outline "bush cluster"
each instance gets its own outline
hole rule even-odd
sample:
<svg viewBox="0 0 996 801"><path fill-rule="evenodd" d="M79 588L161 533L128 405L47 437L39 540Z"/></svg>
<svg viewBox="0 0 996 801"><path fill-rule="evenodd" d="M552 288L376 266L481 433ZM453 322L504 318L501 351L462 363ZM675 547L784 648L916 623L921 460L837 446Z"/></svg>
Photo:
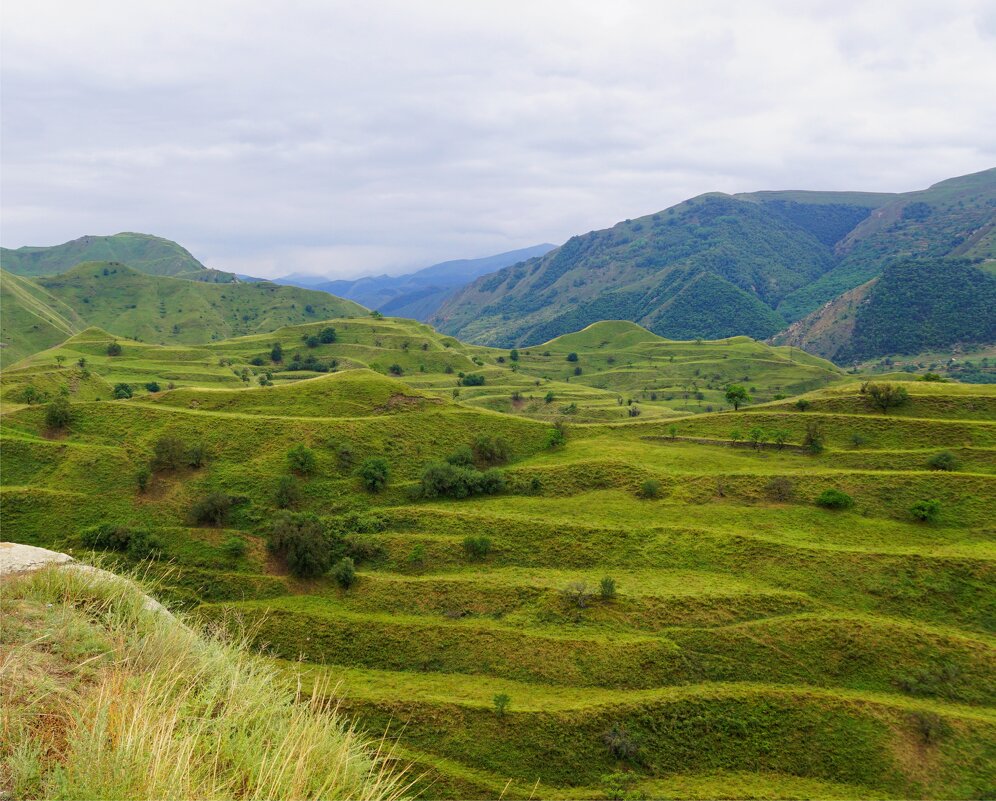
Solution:
<svg viewBox="0 0 996 801"><path fill-rule="evenodd" d="M266 535L268 549L282 560L293 575L303 578L313 578L324 574L332 564L332 549L320 520L315 515L280 512L272 520Z"/></svg>
<svg viewBox="0 0 996 801"><path fill-rule="evenodd" d="M83 547L95 550L108 550L126 553L131 557L137 559L159 559L165 547L160 539L146 530L113 524L104 524L84 531L81 536L81 543Z"/></svg>
<svg viewBox="0 0 996 801"><path fill-rule="evenodd" d="M853 498L846 493L835 488L830 488L823 491L817 499L816 504L824 508L841 510L852 508L854 504Z"/></svg>
<svg viewBox="0 0 996 801"><path fill-rule="evenodd" d="M428 465L422 473L420 489L421 496L426 498L445 497L461 498L481 494L495 494L505 489L505 480L503 474L495 469L479 471L471 467L460 466L446 462L435 462Z"/></svg>

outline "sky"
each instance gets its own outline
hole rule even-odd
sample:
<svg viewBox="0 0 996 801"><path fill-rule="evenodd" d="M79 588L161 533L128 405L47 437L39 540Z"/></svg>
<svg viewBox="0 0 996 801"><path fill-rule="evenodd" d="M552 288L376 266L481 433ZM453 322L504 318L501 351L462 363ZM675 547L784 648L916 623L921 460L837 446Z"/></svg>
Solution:
<svg viewBox="0 0 996 801"><path fill-rule="evenodd" d="M297 271L339 277L402 272L447 259L478 257L568 237L662 209L702 192L800 189L907 191L996 165L996 4L990 0L888 0L692 1L427 0L377 3L246 0L54 2L50 0L3 0L0 37L0 241L6 247L55 244L88 234L140 231L177 240L210 267L269 278Z"/></svg>

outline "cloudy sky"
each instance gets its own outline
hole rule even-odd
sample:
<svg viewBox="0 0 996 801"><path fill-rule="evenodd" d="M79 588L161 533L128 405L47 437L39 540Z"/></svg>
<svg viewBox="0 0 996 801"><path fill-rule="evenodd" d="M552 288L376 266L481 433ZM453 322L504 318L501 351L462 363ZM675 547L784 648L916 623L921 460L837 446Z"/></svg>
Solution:
<svg viewBox="0 0 996 801"><path fill-rule="evenodd" d="M996 166L996 4L992 0L719 2L696 1L427 0L377 3L250 0L4 1L2 24L2 150L0 238L6 246L54 244L86 234L143 231L178 240L209 266L270 277L297 271L343 276L400 271L450 258L475 257L569 236L663 208L699 192L795 188L907 191L952 176Z"/></svg>

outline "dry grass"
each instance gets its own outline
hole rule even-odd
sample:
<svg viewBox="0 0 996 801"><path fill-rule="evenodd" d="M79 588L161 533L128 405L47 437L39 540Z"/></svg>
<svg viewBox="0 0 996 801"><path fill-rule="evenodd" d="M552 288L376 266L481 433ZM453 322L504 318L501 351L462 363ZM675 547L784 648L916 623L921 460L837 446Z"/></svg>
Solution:
<svg viewBox="0 0 996 801"><path fill-rule="evenodd" d="M393 770L391 756L362 737L324 700L330 688L303 701L272 666L239 644L193 630L177 619L144 609L142 592L132 582L110 582L77 571L50 569L4 582L1 597L3 655L0 664L0 777L4 790L14 798L115 799L395 799L405 793L404 771Z"/></svg>

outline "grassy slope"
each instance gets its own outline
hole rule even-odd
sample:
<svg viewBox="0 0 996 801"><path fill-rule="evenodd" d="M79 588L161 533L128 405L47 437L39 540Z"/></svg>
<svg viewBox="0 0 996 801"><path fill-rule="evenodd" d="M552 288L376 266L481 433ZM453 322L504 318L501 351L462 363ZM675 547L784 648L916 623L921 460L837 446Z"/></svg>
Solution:
<svg viewBox="0 0 996 801"><path fill-rule="evenodd" d="M56 345L84 328L85 324L73 309L34 283L4 271L0 271L0 361L0 367L6 367L32 354Z"/></svg>
<svg viewBox="0 0 996 801"><path fill-rule="evenodd" d="M96 262L82 264L63 274L35 279L35 283L52 296L73 309L89 324L123 337L158 343L198 343L259 331L269 331L284 325L312 320L353 316L364 311L357 304L330 296L326 293L265 283L239 284L214 284L143 274L119 263Z"/></svg>
<svg viewBox="0 0 996 801"><path fill-rule="evenodd" d="M208 269L177 243L159 237L134 233L121 233L111 236L85 236L60 245L48 247L23 247L15 250L4 248L0 249L0 259L4 270L18 275L33 276L54 275L66 272L82 262L109 261L124 263L141 272L153 275L195 277L205 280L215 272Z"/></svg>
<svg viewBox="0 0 996 801"><path fill-rule="evenodd" d="M629 323L605 323L521 352L515 373L507 352L469 347L402 320L336 320L338 342L307 350L300 340L320 324L182 350L125 343L120 361L100 355L107 341L94 331L67 345L67 353L90 352L94 373L109 379L143 367L185 375L182 389L125 401L78 402L67 435L46 432L40 407L12 407L3 419L4 533L22 541L78 548L80 529L110 518L156 529L173 564L163 592L215 619L237 610L278 657L311 661L344 682L346 705L376 731L403 723L401 742L434 783L430 796L498 796L510 778L508 796L556 797L611 797L620 781L636 792L681 797L980 797L993 787L994 583L990 512L996 472L995 396L990 388L913 382L911 404L887 416L877 413L825 361L741 339L718 343L666 342ZM812 382L807 412L785 399L721 414L604 417L610 424L570 426L565 448L544 447L548 425L491 411L485 392L577 392L581 408L623 410L615 395L642 392L654 375L674 383L734 378L743 369L772 392ZM259 526L273 514L276 481L288 473L287 448L300 441L315 449L317 473L294 479L302 494L295 508L324 516L359 562L360 581L346 593L330 579L303 581L287 576L267 557ZM405 491L426 463L483 434L503 436L513 447L506 494L489 498L411 503ZM346 366L370 367L262 389L198 389L193 366L239 387L233 369L268 351L273 340ZM147 494L135 493L134 474L164 433L206 445L211 458L205 468L156 475ZM221 528L192 527L187 511L194 500L217 488L245 498ZM388 491L368 495L338 455L344 445L359 459L382 455L392 466ZM787 448L730 447L730 431L788 430ZM613 726L624 728L638 752L626 760L611 757L602 737ZM814 458L794 448L813 421L824 426L829 450ZM813 501L828 486L847 490L856 502L849 512L821 510ZM927 459L943 447L956 452L962 468L953 474L927 471ZM935 524L913 522L907 509L925 496L942 501ZM485 372L489 383L451 397L457 377L444 369ZM467 557L461 542L470 534L490 537L492 550L481 562ZM235 533L249 544L244 556L229 556L221 545ZM598 599L597 584L607 574L618 582L614 600ZM25 377L59 375L40 361L13 372ZM491 700L499 692L512 696L509 714L497 716ZM579 581L589 588L582 607L564 591ZM660 484L656 500L637 497L648 479ZM401 382L383 376L393 362L402 368Z"/></svg>

